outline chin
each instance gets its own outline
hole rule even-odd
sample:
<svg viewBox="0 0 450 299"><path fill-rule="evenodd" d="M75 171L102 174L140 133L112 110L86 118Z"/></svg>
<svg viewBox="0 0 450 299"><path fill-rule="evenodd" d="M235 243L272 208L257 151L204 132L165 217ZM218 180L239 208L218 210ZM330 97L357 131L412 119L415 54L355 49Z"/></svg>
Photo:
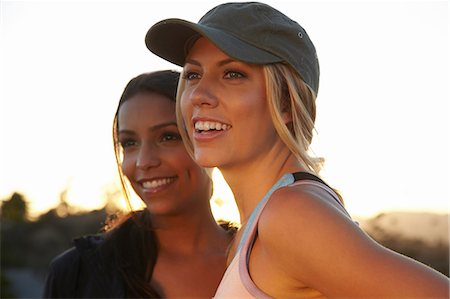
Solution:
<svg viewBox="0 0 450 299"><path fill-rule="evenodd" d="M219 167L221 163L220 162L217 156L212 155L203 153L199 152L201 153L196 152L195 155L195 162L202 167L208 168Z"/></svg>
<svg viewBox="0 0 450 299"><path fill-rule="evenodd" d="M177 208L172 206L164 205L147 204L146 208L151 214L157 217L172 216L178 214L179 212Z"/></svg>

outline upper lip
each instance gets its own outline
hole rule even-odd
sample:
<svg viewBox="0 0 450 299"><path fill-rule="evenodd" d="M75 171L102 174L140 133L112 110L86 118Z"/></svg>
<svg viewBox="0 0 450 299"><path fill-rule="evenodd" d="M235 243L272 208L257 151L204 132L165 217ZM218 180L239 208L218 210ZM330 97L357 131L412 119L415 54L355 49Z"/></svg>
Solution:
<svg viewBox="0 0 450 299"><path fill-rule="evenodd" d="M145 178L140 178L136 180L137 182L141 184L145 182L158 181L156 180L168 179L175 178L175 176L159 176L155 177Z"/></svg>
<svg viewBox="0 0 450 299"><path fill-rule="evenodd" d="M231 125L225 121L219 120L220 119L215 119L208 117L193 117L191 121L192 125L195 131L195 124L198 122L211 122L220 123L225 125L229 127L231 127Z"/></svg>

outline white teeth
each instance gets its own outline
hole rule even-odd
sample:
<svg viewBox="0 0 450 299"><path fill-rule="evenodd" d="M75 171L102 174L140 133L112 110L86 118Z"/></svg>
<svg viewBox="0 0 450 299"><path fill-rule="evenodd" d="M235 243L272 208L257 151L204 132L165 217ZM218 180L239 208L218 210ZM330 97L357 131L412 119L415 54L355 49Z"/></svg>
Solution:
<svg viewBox="0 0 450 299"><path fill-rule="evenodd" d="M226 130L230 128L231 126L217 122L205 121L197 121L195 124L195 129L198 131L218 130Z"/></svg>
<svg viewBox="0 0 450 299"><path fill-rule="evenodd" d="M143 187L148 189L160 187L161 186L166 185L174 181L174 178L163 178L165 179L160 179L156 180L148 181L143 182L142 185Z"/></svg>

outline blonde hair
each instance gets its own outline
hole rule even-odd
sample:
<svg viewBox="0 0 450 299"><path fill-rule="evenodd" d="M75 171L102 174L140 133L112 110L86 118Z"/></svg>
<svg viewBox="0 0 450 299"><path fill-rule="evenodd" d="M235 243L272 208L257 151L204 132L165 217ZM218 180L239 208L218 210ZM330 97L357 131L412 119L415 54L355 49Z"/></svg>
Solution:
<svg viewBox="0 0 450 299"><path fill-rule="evenodd" d="M270 112L274 126L281 139L302 165L306 169L318 174L323 163L323 158L312 157L309 153L315 127L316 107L315 103L316 97L314 92L289 65L279 63L275 64L264 65L263 70L265 75L266 91L266 96ZM291 121L287 123L283 120L283 114L290 115Z"/></svg>
<svg viewBox="0 0 450 299"><path fill-rule="evenodd" d="M180 79L178 83L177 93L176 100L176 117L178 129L187 150L189 154L194 160L195 161L193 144L189 136L181 110L181 97L183 92L185 88L185 84L186 80L184 74L184 70L181 71Z"/></svg>
<svg viewBox="0 0 450 299"><path fill-rule="evenodd" d="M274 126L281 139L300 162L304 168L318 175L324 159L310 156L308 152L312 140L316 110L315 101L316 95L311 89L290 66L282 63L263 65L265 81L267 101ZM192 142L187 132L184 120L182 116L180 103L181 97L185 87L185 80L182 72L179 80L176 104L176 114L179 130L186 147L190 155L194 157L194 151ZM292 122L284 123L282 113L287 113L292 117Z"/></svg>

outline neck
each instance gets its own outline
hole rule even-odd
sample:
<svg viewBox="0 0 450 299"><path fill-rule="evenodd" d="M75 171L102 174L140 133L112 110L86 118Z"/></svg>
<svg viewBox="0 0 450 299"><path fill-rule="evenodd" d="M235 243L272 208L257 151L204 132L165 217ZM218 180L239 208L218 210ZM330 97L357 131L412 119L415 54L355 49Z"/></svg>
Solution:
<svg viewBox="0 0 450 299"><path fill-rule="evenodd" d="M187 213L180 215L163 215L165 216L156 215L152 216L152 224L155 229L155 234L158 241L159 249L162 252L181 255L198 254L217 251L223 251L223 243L216 240L224 240L224 245L227 238L227 233L216 223L209 206L198 210L192 210ZM218 245L212 247L211 244Z"/></svg>
<svg viewBox="0 0 450 299"><path fill-rule="evenodd" d="M288 148L284 146L280 146L279 150L275 147L266 155L263 158L252 161L249 163L223 168L219 168L228 184L233 192L240 215L241 223L244 224L258 203L275 183L286 173L290 173L304 170Z"/></svg>

